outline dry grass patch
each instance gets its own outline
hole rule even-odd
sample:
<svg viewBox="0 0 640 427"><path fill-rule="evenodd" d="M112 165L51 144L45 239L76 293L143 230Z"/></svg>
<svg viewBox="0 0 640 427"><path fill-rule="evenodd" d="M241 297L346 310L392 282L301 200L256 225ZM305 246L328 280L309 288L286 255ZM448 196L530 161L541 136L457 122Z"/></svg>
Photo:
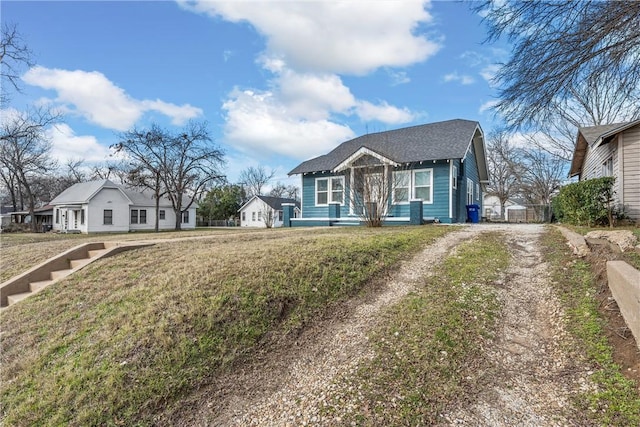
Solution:
<svg viewBox="0 0 640 427"><path fill-rule="evenodd" d="M201 229L176 232L172 231L156 233L150 232L142 232L119 234L68 234L46 233L23 233L1 234L0 239L0 282L3 282L37 265L58 254L83 243L109 241L124 242L128 241L199 237L209 236L214 237L227 234L249 233L256 232L238 228L232 229Z"/></svg>
<svg viewBox="0 0 640 427"><path fill-rule="evenodd" d="M2 339L2 381L0 397L4 422L8 425L150 425L159 410L191 392L231 366L250 356L256 345L268 345L268 337L278 336L302 327L334 303L359 292L372 277L391 267L402 257L447 232L449 227L424 227L403 228L298 230L289 232L247 233L213 239L164 243L98 261L75 275L4 311L1 321Z"/></svg>

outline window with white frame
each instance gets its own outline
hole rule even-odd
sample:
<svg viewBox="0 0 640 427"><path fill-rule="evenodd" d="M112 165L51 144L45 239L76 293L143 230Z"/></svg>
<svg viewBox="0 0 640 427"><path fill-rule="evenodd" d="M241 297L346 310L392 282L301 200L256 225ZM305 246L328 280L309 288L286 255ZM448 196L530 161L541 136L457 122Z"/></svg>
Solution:
<svg viewBox="0 0 640 427"><path fill-rule="evenodd" d="M142 224L146 224L147 222L147 210L145 209L141 209L139 212L139 223Z"/></svg>
<svg viewBox="0 0 640 427"><path fill-rule="evenodd" d="M262 221L262 211L258 211L258 221Z"/></svg>
<svg viewBox="0 0 640 427"><path fill-rule="evenodd" d="M251 221L255 222L256 218L256 213L254 210L252 213L252 217Z"/></svg>
<svg viewBox="0 0 640 427"><path fill-rule="evenodd" d="M189 223L189 211L187 210L182 212L182 223L187 224Z"/></svg>
<svg viewBox="0 0 640 427"><path fill-rule="evenodd" d="M425 202L430 203L432 202L432 191L433 187L432 182L433 178L432 169L427 169L423 170L413 170L413 197L416 199L421 199Z"/></svg>
<svg viewBox="0 0 640 427"><path fill-rule="evenodd" d="M104 211L103 209L103 224L106 225L112 225L113 223L113 211L109 209L105 209Z"/></svg>
<svg viewBox="0 0 640 427"><path fill-rule="evenodd" d="M392 199L394 204L400 204L409 202L409 197L411 185L411 175L410 171L393 171L393 195Z"/></svg>
<svg viewBox="0 0 640 427"><path fill-rule="evenodd" d="M243 211L241 217L241 219L243 222L246 221L246 212Z"/></svg>
<svg viewBox="0 0 640 427"><path fill-rule="evenodd" d="M468 178L467 179L467 203L468 205L473 204L473 186L474 184L472 180Z"/></svg>
<svg viewBox="0 0 640 427"><path fill-rule="evenodd" d="M609 176L613 176L613 157L609 157L602 165L602 176L605 177Z"/></svg>
<svg viewBox="0 0 640 427"><path fill-rule="evenodd" d="M325 178L316 178L316 205L326 205L331 202L343 204L344 200L344 177L329 177Z"/></svg>
<svg viewBox="0 0 640 427"><path fill-rule="evenodd" d="M165 220L165 210L159 210L159 219L161 220Z"/></svg>
<svg viewBox="0 0 640 427"><path fill-rule="evenodd" d="M283 220L283 212L284 211L280 210L278 212L278 221L282 222Z"/></svg>
<svg viewBox="0 0 640 427"><path fill-rule="evenodd" d="M85 224L85 211L83 208L80 212L80 224L83 225Z"/></svg>
<svg viewBox="0 0 640 427"><path fill-rule="evenodd" d="M453 189L457 189L458 171L458 167L454 165L452 165L452 178L451 176L452 187Z"/></svg>
<svg viewBox="0 0 640 427"><path fill-rule="evenodd" d="M132 209L130 213L130 223L133 224L138 224L138 210L136 209Z"/></svg>
<svg viewBox="0 0 640 427"><path fill-rule="evenodd" d="M55 211L55 222L56 224L60 224L60 211L61 210L57 209Z"/></svg>

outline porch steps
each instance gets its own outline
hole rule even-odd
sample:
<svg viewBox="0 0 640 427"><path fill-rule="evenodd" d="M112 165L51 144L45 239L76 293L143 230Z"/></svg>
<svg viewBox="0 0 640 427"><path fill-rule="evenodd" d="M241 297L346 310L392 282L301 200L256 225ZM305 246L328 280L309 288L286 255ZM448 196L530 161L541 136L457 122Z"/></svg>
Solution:
<svg viewBox="0 0 640 427"><path fill-rule="evenodd" d="M152 245L154 243L123 243L125 244L106 242L108 243L89 243L78 246L50 259L20 275L8 280L0 285L0 309L14 304L38 292L70 275L96 260L104 257L111 256L124 251Z"/></svg>

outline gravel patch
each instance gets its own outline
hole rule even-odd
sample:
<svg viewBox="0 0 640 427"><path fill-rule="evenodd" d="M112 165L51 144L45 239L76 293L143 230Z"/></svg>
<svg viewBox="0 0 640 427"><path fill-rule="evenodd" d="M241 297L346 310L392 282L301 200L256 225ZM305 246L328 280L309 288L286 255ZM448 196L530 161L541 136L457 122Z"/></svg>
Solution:
<svg viewBox="0 0 640 427"><path fill-rule="evenodd" d="M504 232L513 254L512 263L498 292L503 308L501 323L494 345L487 350L487 357L494 365L489 379L473 401L466 406L441 415L442 425L541 426L571 425L570 395L589 386L588 371L562 349L569 339L563 325L563 311L552 291L546 265L543 261L538 239L544 231L544 225L475 224L444 236L401 265L399 269L385 279L385 284L372 296L354 299L344 311L320 320L302 333L293 347L288 346L278 349L267 349L251 363L206 387L198 393L168 420L158 420L159 424L217 426L266 426L343 425L341 417L352 409L347 403L341 412L327 417L320 412L337 392L336 388L346 386L335 381L339 378L350 377L360 363L373 357L366 335L376 326L380 311L398 302L416 287L459 244L487 230Z"/></svg>

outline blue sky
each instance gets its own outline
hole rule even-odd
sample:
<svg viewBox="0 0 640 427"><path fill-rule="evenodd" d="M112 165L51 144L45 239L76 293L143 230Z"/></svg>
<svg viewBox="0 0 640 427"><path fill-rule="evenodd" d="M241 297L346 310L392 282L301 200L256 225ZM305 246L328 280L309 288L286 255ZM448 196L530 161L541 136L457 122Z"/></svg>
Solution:
<svg viewBox="0 0 640 427"><path fill-rule="evenodd" d="M178 128L191 119L208 121L213 139L226 151L228 180L234 183L244 168L260 165L277 170L273 182L298 183L300 178L287 179L286 174L301 161L323 154L342 142L361 134L456 118L479 120L486 134L498 124L488 108L496 99L496 89L490 83L500 61L506 61L510 49L504 44L483 45L486 35L481 19L466 3L438 1L243 1L226 2L204 1L45 1L1 1L1 22L15 24L35 56L37 66L23 72L24 94L14 94L10 107L22 111L28 104L49 103L65 111L65 123L48 132L54 146L53 154L62 160L83 158L88 163L105 161L109 145L118 141L117 133L135 126L142 128L154 122L169 129Z"/></svg>

